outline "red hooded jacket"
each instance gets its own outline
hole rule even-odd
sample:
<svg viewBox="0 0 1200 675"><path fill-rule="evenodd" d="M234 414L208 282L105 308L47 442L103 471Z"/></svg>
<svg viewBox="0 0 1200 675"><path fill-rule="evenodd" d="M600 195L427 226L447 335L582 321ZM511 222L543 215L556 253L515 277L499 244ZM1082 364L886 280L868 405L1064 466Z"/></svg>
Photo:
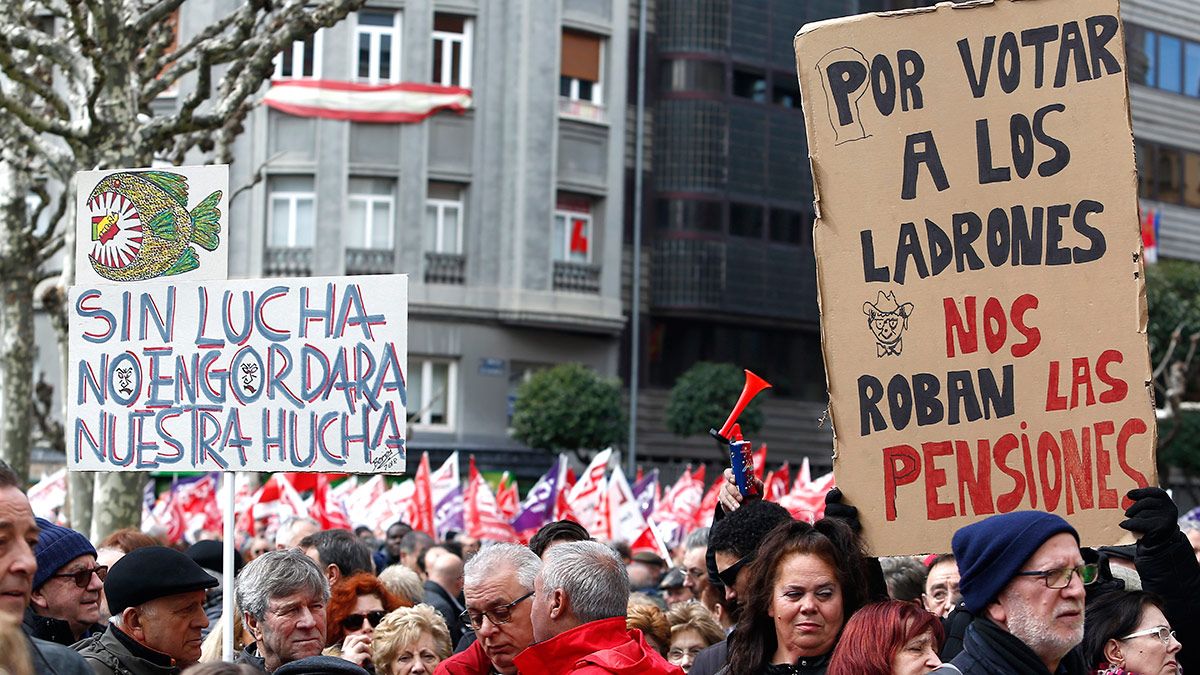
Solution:
<svg viewBox="0 0 1200 675"><path fill-rule="evenodd" d="M640 630L626 630L625 617L617 617L584 624L543 642L532 645L520 653L514 661L521 675L662 675L682 675L682 669L670 663L647 644Z"/></svg>

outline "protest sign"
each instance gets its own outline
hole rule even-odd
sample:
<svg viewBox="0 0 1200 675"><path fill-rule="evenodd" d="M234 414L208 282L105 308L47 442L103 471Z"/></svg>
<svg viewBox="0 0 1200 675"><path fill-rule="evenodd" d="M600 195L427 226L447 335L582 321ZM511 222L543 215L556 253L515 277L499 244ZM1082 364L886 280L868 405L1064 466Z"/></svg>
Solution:
<svg viewBox="0 0 1200 675"><path fill-rule="evenodd" d="M134 282L164 277L173 280L225 280L228 268L228 167L224 165L89 171L76 173L76 238L75 255L76 283L85 285Z"/></svg>
<svg viewBox="0 0 1200 675"><path fill-rule="evenodd" d="M74 286L70 293L70 344L68 458L71 470L278 471L329 471L359 473L403 473L405 465L407 310L406 275L192 282L165 280L154 284Z"/></svg>
<svg viewBox="0 0 1200 675"><path fill-rule="evenodd" d="M795 43L816 201L815 240L823 346L834 428L836 482L859 510L873 554L890 555L946 551L955 529L992 514L1034 508L1063 515L1077 527L1085 544L1115 544L1126 490L1155 483L1155 423L1145 329L1147 320L1124 46L1117 0L999 0L819 22L802 28Z"/></svg>

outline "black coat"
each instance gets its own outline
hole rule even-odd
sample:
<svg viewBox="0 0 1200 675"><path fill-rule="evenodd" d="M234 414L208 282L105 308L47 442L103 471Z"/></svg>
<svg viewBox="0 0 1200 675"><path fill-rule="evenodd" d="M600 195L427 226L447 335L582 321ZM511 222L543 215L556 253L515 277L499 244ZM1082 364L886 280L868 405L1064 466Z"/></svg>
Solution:
<svg viewBox="0 0 1200 675"><path fill-rule="evenodd" d="M460 615L463 610L462 606L442 587L434 581L428 580L424 582L425 597L423 602L431 606L441 614L445 621L449 630L451 644L456 646L464 631L464 626L460 619Z"/></svg>
<svg viewBox="0 0 1200 675"><path fill-rule="evenodd" d="M1074 650L1064 658L1055 672L1051 674L1033 651L1021 641L987 618L977 616L968 628L964 639L963 650L950 663L954 667L944 666L931 672L940 675L949 675L960 672L964 675L1086 675L1093 672L1086 667L1081 656Z"/></svg>
<svg viewBox="0 0 1200 675"><path fill-rule="evenodd" d="M726 639L703 649L696 657L687 675L715 675L727 665L728 651L728 643Z"/></svg>
<svg viewBox="0 0 1200 675"><path fill-rule="evenodd" d="M1179 640L1185 647L1176 657L1183 672L1200 672L1200 589L1200 564L1188 539L1182 532L1177 531L1161 542L1146 545L1139 541L1135 557L1135 566L1141 579L1143 590L1154 592L1163 598L1165 616L1177 634Z"/></svg>

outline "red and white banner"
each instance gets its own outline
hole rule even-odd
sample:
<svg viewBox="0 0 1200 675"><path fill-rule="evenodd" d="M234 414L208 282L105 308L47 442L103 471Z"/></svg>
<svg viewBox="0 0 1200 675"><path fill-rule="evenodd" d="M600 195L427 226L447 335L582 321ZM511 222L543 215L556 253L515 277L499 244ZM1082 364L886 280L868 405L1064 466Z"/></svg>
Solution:
<svg viewBox="0 0 1200 675"><path fill-rule="evenodd" d="M424 532L431 536L435 536L433 516L434 512L434 501L432 495L429 458L427 453L423 453L414 480L414 495L408 507L408 512L405 520L411 525L414 530Z"/></svg>
<svg viewBox="0 0 1200 675"><path fill-rule="evenodd" d="M329 485L329 480L325 474L317 474L317 483L314 490L312 504L310 508L309 515L320 523L322 529L340 529L351 530L352 526L341 502L333 493L333 489Z"/></svg>
<svg viewBox="0 0 1200 675"><path fill-rule="evenodd" d="M509 472L505 470L497 487L496 501L500 515L507 521L512 521L520 510L519 488L516 480L512 478Z"/></svg>
<svg viewBox="0 0 1200 675"><path fill-rule="evenodd" d="M514 528L499 514L495 498L490 488L476 468L473 455L470 459L468 481L464 496L464 518L467 535L482 540L516 543L519 541Z"/></svg>
<svg viewBox="0 0 1200 675"><path fill-rule="evenodd" d="M472 106L471 89L416 83L376 85L326 80L275 80L262 99L268 107L296 116L378 123L407 123L418 122L442 110L451 110L461 113Z"/></svg>
<svg viewBox="0 0 1200 675"><path fill-rule="evenodd" d="M604 485L604 477L607 466L612 454L612 448L601 451L596 455L575 484L571 488L567 496L567 503L571 511L577 516L586 520L579 523L591 529L600 500L600 495Z"/></svg>

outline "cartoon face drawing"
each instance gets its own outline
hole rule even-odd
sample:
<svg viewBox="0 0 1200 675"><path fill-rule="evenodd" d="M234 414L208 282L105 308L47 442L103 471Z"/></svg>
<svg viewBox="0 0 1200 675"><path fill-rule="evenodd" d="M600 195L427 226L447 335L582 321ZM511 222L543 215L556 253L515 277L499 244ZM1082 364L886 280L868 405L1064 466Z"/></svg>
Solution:
<svg viewBox="0 0 1200 675"><path fill-rule="evenodd" d="M908 325L908 319L914 308L913 303L898 304L893 293L880 291L875 303L865 302L862 309L867 318L867 323L877 342L877 357L892 355L900 355L902 351L902 336Z"/></svg>
<svg viewBox="0 0 1200 675"><path fill-rule="evenodd" d="M243 390L249 394L254 394L256 390L254 385L257 379L258 364L241 364Z"/></svg>

